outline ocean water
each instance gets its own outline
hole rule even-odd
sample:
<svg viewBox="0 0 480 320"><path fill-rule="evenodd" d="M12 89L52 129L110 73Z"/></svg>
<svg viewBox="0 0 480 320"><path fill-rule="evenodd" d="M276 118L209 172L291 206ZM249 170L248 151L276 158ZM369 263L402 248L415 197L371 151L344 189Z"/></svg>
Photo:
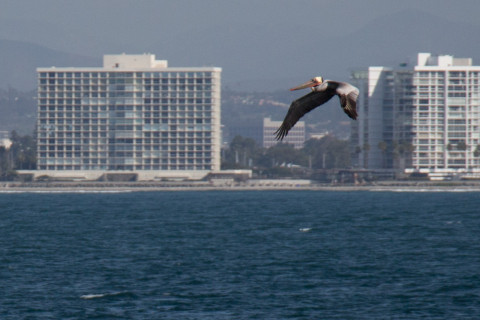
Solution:
<svg viewBox="0 0 480 320"><path fill-rule="evenodd" d="M480 319L480 194L471 192L452 193L276 191L197 191L189 192L91 193L0 193L0 319Z"/></svg>

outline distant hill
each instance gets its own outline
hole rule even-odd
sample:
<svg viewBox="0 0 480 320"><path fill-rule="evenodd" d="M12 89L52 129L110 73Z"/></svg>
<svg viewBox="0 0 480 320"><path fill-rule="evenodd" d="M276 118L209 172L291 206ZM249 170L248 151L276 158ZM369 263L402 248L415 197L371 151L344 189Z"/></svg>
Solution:
<svg viewBox="0 0 480 320"><path fill-rule="evenodd" d="M31 134L34 132L37 114L36 95L36 91L29 91L25 92L10 88L7 90L0 88L0 131L6 131L10 132L14 130L22 135Z"/></svg>
<svg viewBox="0 0 480 320"><path fill-rule="evenodd" d="M103 57L92 58L50 49L40 45L24 42L0 39L0 88L6 88L10 87L21 90L31 90L36 89L36 67L48 67L55 66L62 67L97 66L101 66Z"/></svg>
<svg viewBox="0 0 480 320"><path fill-rule="evenodd" d="M424 12L407 10L376 19L360 29L347 36L336 39L332 37L321 50L323 59L339 69L347 70L360 67L377 66L396 66L400 63L407 62L412 68L416 63L417 52L429 52L435 54L446 54L458 57L472 57L476 63L480 65L480 43L472 37L480 33L480 28L475 26L451 22ZM305 49L306 53L315 50L315 46Z"/></svg>
<svg viewBox="0 0 480 320"><path fill-rule="evenodd" d="M378 18L346 35L340 36L320 22L303 32L305 26L293 28L280 24L244 24L235 21L227 28L199 28L180 35L167 32L144 48L127 48L126 53L152 52L156 54L158 59L167 59L170 66L222 66L222 122L225 126L224 130L235 127L241 129L253 123L261 123L264 116L271 116L273 120L282 120L290 102L302 93L291 93L287 89L319 74L328 79L348 81L351 71L374 66L397 66L401 63L407 63L410 68L415 65L417 52L430 52L434 54L449 54L458 57L472 57L475 65L480 65L480 42L473 37L480 33L480 27L461 23L455 23L425 12L406 10ZM36 67L102 66L102 56L90 57L50 49L38 44L0 39L0 89L12 88L27 92L36 88ZM339 106L336 98L304 118L312 131L328 130L342 136L348 135L349 123ZM18 125L29 131L34 123L31 110L22 114L17 105L2 99L0 107L0 125L10 127ZM55 38L72 40L61 30L56 30ZM27 93L25 99L34 111L35 101L28 97L32 93ZM8 108L10 116L16 114L13 118L4 114ZM91 39L90 47L95 45L95 38Z"/></svg>
<svg viewBox="0 0 480 320"><path fill-rule="evenodd" d="M217 66L223 69L222 80L223 86L235 91L268 92L288 88L313 76L321 75L329 79L348 80L350 71L374 65L394 66L406 62L411 66L416 63L416 53L421 52L430 52L434 54L448 54L460 57L472 57L475 64L480 64L480 42L475 41L474 35L480 34L480 27L462 23L454 23L426 12L407 10L380 17L346 35L339 36L330 27L319 22L305 22L296 29L279 22L267 24L260 20L255 24L246 24L235 20L227 27L199 27L184 33L164 32L156 38L146 47L132 47L126 42L122 47L126 53L155 53L158 59L167 59L170 66ZM23 90L29 90L35 87L35 68L53 66L101 66L102 57L89 57L50 49L38 44L0 39L0 89L10 86ZM55 37L67 44L71 40L71 35L61 30L56 30ZM96 41L108 41L92 37L86 47L95 46ZM117 52L113 43L109 54Z"/></svg>
<svg viewBox="0 0 480 320"><path fill-rule="evenodd" d="M262 25L260 20L258 25L233 24L226 28L197 29L175 39L160 41L148 49L152 52L157 52L176 65L187 65L208 64L223 67L223 83L232 90L255 91L273 91L277 89L287 88L299 81L303 81L313 76L321 75L329 79L348 80L351 70L372 66L396 66L400 63L408 62L410 66L415 65L417 52L430 52L434 54L448 54L460 57L472 57L475 63L480 64L480 42L475 41L475 35L480 34L480 28L472 25L452 22L425 12L406 10L377 18L361 28L352 30L350 34L341 36L335 34L335 30L319 21L308 27L288 28L282 25Z"/></svg>

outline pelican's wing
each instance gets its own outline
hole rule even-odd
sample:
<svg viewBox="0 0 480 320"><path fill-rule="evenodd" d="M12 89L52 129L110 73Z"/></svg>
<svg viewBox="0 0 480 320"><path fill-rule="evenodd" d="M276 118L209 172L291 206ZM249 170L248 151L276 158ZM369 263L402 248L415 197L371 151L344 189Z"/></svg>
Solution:
<svg viewBox="0 0 480 320"><path fill-rule="evenodd" d="M340 99L341 106L346 114L351 118L355 120L357 116L356 106L359 93L358 88L348 83L342 82L338 82L338 86L336 92Z"/></svg>
<svg viewBox="0 0 480 320"><path fill-rule="evenodd" d="M277 140L282 140L287 135L289 130L293 127L300 118L310 111L319 106L323 104L329 100L334 96L335 92L328 90L326 91L312 92L292 102L286 116L285 117L281 126L275 133Z"/></svg>

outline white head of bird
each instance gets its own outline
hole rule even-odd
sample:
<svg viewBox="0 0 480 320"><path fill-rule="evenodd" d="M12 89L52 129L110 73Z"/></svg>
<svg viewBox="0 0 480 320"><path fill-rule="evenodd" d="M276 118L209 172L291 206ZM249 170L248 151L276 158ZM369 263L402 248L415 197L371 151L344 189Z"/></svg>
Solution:
<svg viewBox="0 0 480 320"><path fill-rule="evenodd" d="M323 77L319 76L315 77L311 80L316 83L317 83L317 85L321 84L323 81Z"/></svg>
<svg viewBox="0 0 480 320"><path fill-rule="evenodd" d="M319 76L317 76L306 82L296 87L289 89L292 91L306 88L310 87L314 87L319 85L323 83L323 77Z"/></svg>

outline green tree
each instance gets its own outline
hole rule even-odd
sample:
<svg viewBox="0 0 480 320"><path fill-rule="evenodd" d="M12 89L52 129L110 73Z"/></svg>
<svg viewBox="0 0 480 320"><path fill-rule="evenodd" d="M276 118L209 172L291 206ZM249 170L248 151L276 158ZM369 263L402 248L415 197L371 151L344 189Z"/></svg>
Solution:
<svg viewBox="0 0 480 320"><path fill-rule="evenodd" d="M306 141L303 151L306 155L312 159L312 168L317 169L345 168L351 166L351 156L348 141L340 140L331 135L327 135L321 139L311 139Z"/></svg>
<svg viewBox="0 0 480 320"><path fill-rule="evenodd" d="M461 140L463 141L459 141L457 144L457 149L461 151L463 151L467 150L467 146L468 147L466 143L464 142L466 141Z"/></svg>
<svg viewBox="0 0 480 320"><path fill-rule="evenodd" d="M364 143L363 146L364 156L363 161L364 159L364 168L368 168L369 157L370 145L368 143Z"/></svg>
<svg viewBox="0 0 480 320"><path fill-rule="evenodd" d="M383 168L386 168L386 155L387 147L388 147L386 142L385 141L381 141L378 143L378 147L381 151L382 155L382 164Z"/></svg>
<svg viewBox="0 0 480 320"><path fill-rule="evenodd" d="M279 143L267 149L263 149L263 152L257 161L258 166L257 169L259 173L263 176L271 178L288 177L304 177L307 171L308 159L307 155L300 149L295 149L293 145L284 143Z"/></svg>
<svg viewBox="0 0 480 320"><path fill-rule="evenodd" d="M309 168L314 169L320 169L345 168L351 166L351 155L348 141L340 140L330 135L319 139L311 139L305 142L304 148L300 149L295 149L293 145L285 143L279 143L267 149L258 147L253 139L238 136L234 138L230 144L228 149L223 150L222 155L222 169L232 169L249 168L253 169L262 176L274 177L291 176L304 176L309 173Z"/></svg>
<svg viewBox="0 0 480 320"><path fill-rule="evenodd" d="M396 162L395 167L403 171L408 164L407 159L411 160L411 156L414 150L414 147L412 143L407 141L402 141L398 142L394 141L392 147L393 151L392 149L394 159Z"/></svg>
<svg viewBox="0 0 480 320"><path fill-rule="evenodd" d="M11 148L13 163L13 168L16 170L28 169L30 170L36 168L36 141L34 136L29 135L19 136L15 130L11 132L10 140L12 140L12 144Z"/></svg>
<svg viewBox="0 0 480 320"><path fill-rule="evenodd" d="M273 146L266 150L266 156L270 159L271 163L271 167L281 166L284 165L293 164L302 166L306 166L308 162L306 157L304 153L300 150L293 148L295 147L291 144L284 143L280 143Z"/></svg>
<svg viewBox="0 0 480 320"><path fill-rule="evenodd" d="M11 149L9 149L3 146L0 146L0 181L6 181L13 180L16 175L15 171L12 168L12 156Z"/></svg>
<svg viewBox="0 0 480 320"><path fill-rule="evenodd" d="M258 156L259 151L254 139L249 138L245 138L240 136L236 136L230 144L228 149L223 151L222 165L222 169L232 169L247 168L253 165L255 160Z"/></svg>
<svg viewBox="0 0 480 320"><path fill-rule="evenodd" d="M9 167L9 161L8 157L9 157L8 151L4 146L0 146L0 176L3 176L9 170L8 165Z"/></svg>
<svg viewBox="0 0 480 320"><path fill-rule="evenodd" d="M477 145L474 151L474 155L475 157L479 157L480 155L480 145Z"/></svg>

